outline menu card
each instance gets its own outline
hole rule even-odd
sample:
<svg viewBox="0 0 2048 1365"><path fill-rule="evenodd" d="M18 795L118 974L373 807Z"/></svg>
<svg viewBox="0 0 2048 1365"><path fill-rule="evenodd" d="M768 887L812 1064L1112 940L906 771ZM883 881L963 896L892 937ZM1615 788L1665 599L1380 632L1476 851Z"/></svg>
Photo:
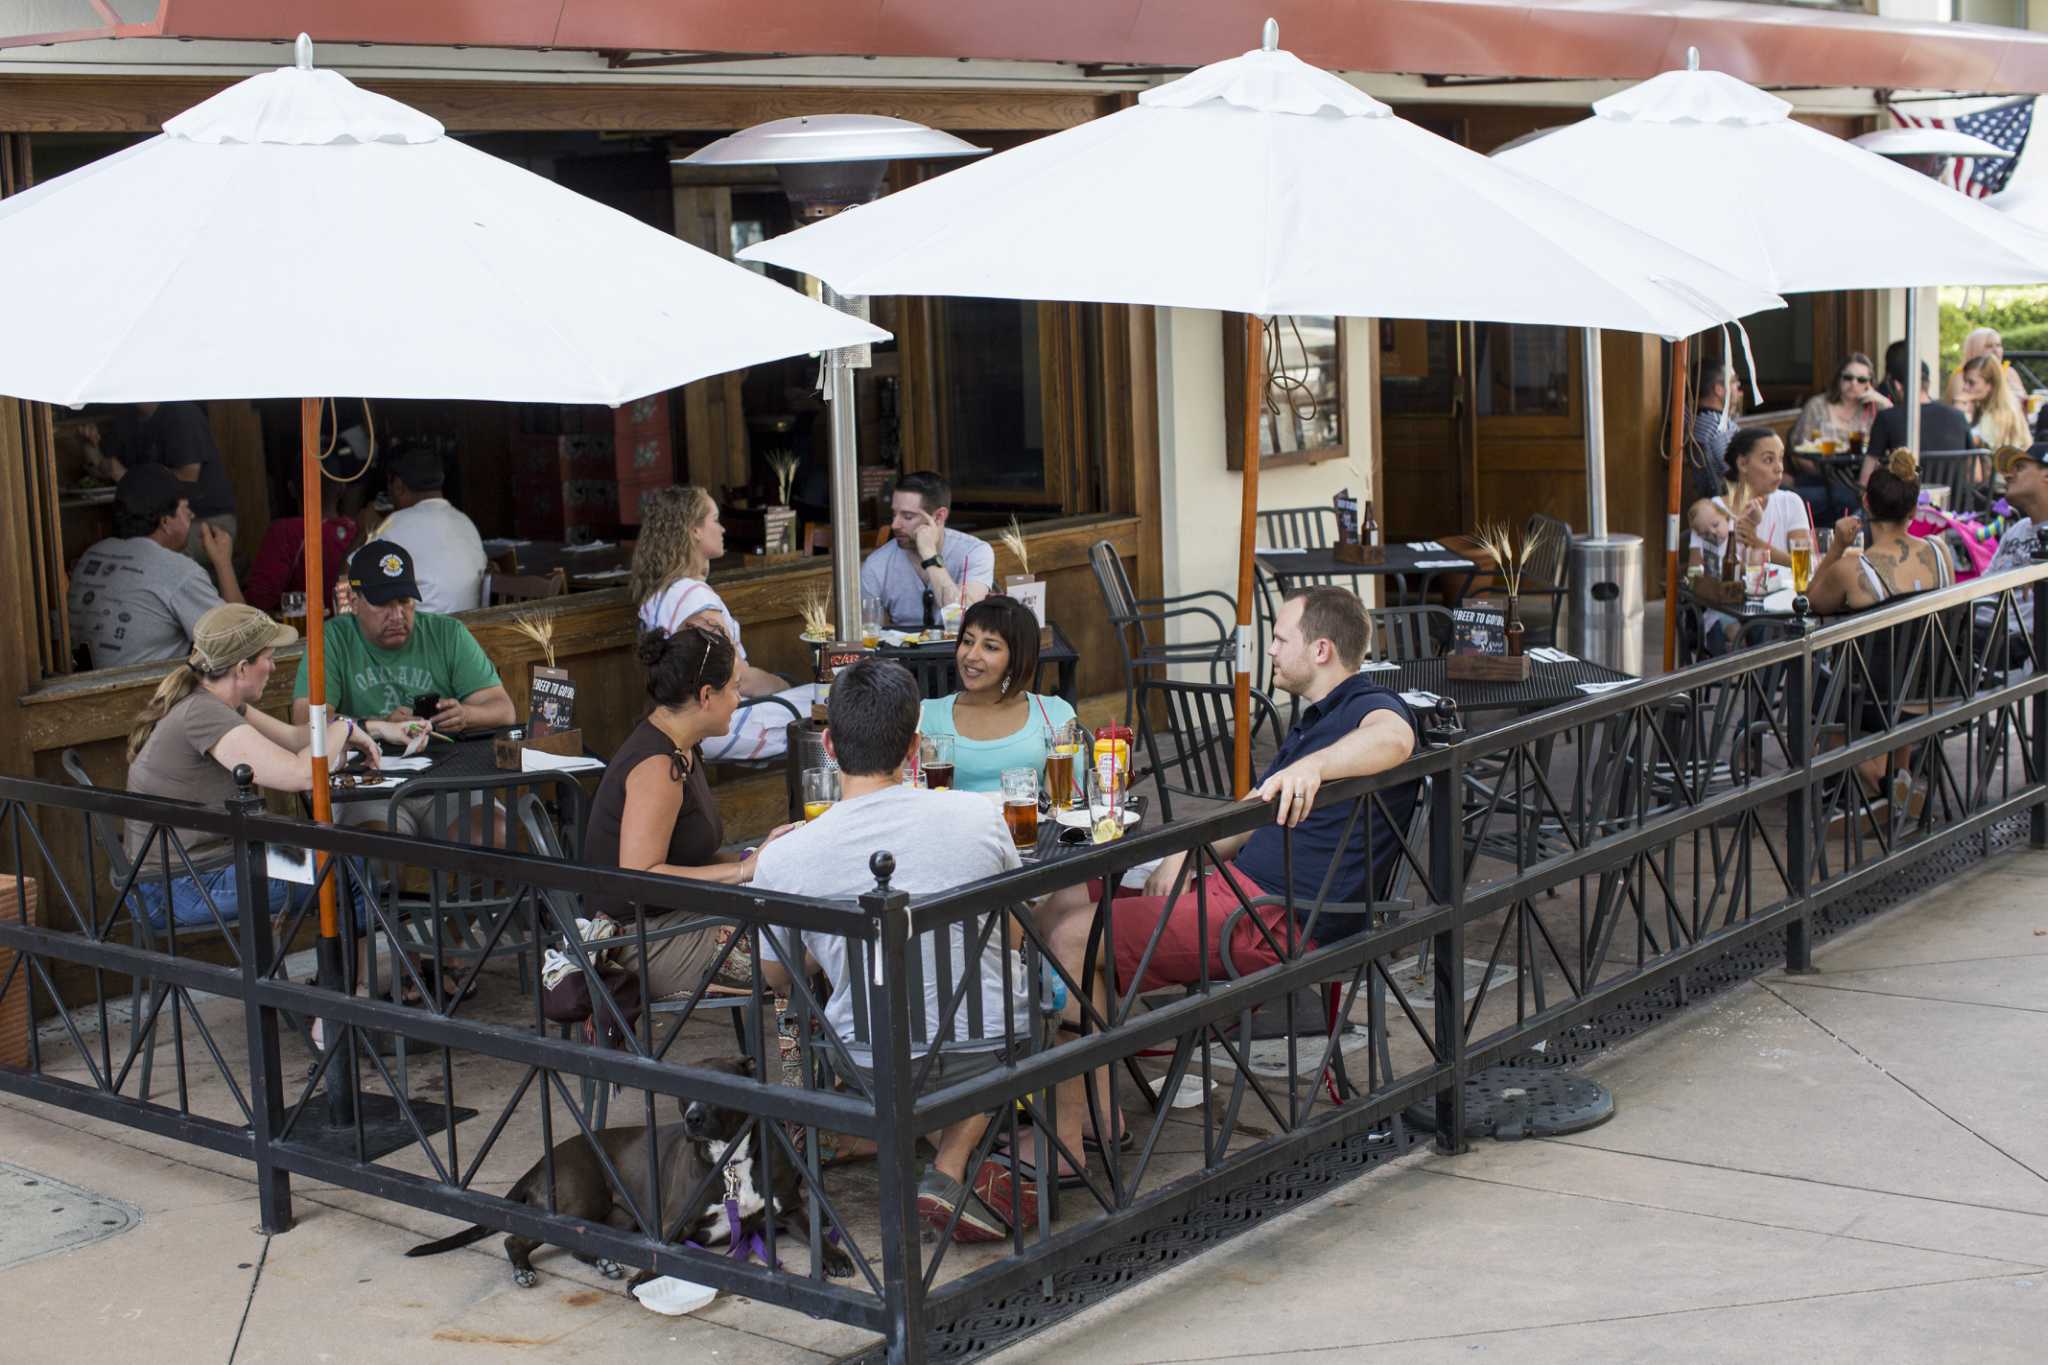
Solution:
<svg viewBox="0 0 2048 1365"><path fill-rule="evenodd" d="M575 728L575 710L576 686L564 669L536 666L531 669L531 681L528 732L531 737L539 738Z"/></svg>
<svg viewBox="0 0 2048 1365"><path fill-rule="evenodd" d="M1451 654L1463 656L1484 655L1505 655L1507 651L1505 608L1478 603L1465 603L1453 609L1453 637L1451 643Z"/></svg>

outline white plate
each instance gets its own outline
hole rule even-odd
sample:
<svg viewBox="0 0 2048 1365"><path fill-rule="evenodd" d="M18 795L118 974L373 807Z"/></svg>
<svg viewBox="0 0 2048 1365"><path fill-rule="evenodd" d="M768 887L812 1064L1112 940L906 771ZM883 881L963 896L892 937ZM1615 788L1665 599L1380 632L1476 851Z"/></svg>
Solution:
<svg viewBox="0 0 2048 1365"><path fill-rule="evenodd" d="M1075 808L1056 812L1057 823L1065 827L1074 828L1092 828L1093 820L1085 810ZM1123 823L1127 827L1138 822L1141 817L1139 812L1133 809L1127 808L1122 811Z"/></svg>

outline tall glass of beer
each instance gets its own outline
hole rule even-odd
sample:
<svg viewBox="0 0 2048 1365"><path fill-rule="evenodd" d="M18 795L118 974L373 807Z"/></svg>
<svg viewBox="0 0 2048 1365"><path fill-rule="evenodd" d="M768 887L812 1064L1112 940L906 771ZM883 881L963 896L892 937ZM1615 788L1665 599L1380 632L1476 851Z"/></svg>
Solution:
<svg viewBox="0 0 2048 1365"><path fill-rule="evenodd" d="M1047 756L1045 766L1045 785L1052 808L1057 811L1070 810L1074 804L1075 786L1075 764L1082 745L1082 734L1078 722L1070 720L1047 731L1045 737Z"/></svg>
<svg viewBox="0 0 2048 1365"><path fill-rule="evenodd" d="M1035 850L1038 839L1038 792L1040 769L1034 768L1005 769L1000 777L1004 819L1016 847L1021 851Z"/></svg>

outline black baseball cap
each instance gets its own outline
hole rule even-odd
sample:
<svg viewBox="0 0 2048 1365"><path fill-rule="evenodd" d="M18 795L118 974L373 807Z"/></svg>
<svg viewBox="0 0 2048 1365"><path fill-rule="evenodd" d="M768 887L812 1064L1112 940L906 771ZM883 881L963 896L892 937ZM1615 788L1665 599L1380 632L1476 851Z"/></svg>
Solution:
<svg viewBox="0 0 2048 1365"><path fill-rule="evenodd" d="M174 514L179 500L188 500L194 496L196 484L179 480L165 465L145 463L128 468L116 485L115 498L121 508L142 517L157 518Z"/></svg>
<svg viewBox="0 0 2048 1365"><path fill-rule="evenodd" d="M351 591L373 605L386 605L402 599L419 600L420 594L416 581L413 559L405 549L395 542L380 539L368 542L356 550L349 560L348 580Z"/></svg>

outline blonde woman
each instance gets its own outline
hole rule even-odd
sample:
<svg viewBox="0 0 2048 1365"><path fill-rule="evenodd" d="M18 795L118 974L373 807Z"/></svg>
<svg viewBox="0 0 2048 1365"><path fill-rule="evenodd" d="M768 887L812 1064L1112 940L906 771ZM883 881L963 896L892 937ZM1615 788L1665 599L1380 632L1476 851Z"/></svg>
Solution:
<svg viewBox="0 0 2048 1365"><path fill-rule="evenodd" d="M1958 373L1961 400L1959 405L1971 422L1972 438L1977 445L1994 449L2005 446L2026 447L2032 440L2022 402L2004 381L2003 366L1992 354L1986 353L1966 362Z"/></svg>
<svg viewBox="0 0 2048 1365"><path fill-rule="evenodd" d="M785 751L784 725L807 714L816 689L808 684L793 689L784 678L748 663L739 624L707 580L711 562L725 553L725 537L716 502L700 487L683 485L661 489L647 500L628 585L641 629L673 635L688 625L712 625L726 632L738 657L737 680L743 698L779 697L789 705L766 704L742 708L733 717L727 735L707 742L704 755L711 760L765 758Z"/></svg>
<svg viewBox="0 0 2048 1365"><path fill-rule="evenodd" d="M1964 368L1980 357L1989 356L1997 366L2013 396L2023 403L2025 396L2023 382L2016 373L2005 368L2002 337L1997 330L1989 327L1980 327L1968 333L1963 342L1960 364L1950 377L1945 401L1952 406L1962 406L1962 387Z"/></svg>
<svg viewBox="0 0 2048 1365"><path fill-rule="evenodd" d="M210 609L196 621L190 656L167 676L138 717L127 743L128 789L133 794L192 801L217 810L237 791L231 773L237 765L248 764L258 785L273 791L306 792L312 782L308 727L288 725L256 708L274 669L274 649L298 640L297 632L249 605L231 604ZM125 824L127 853L143 865L134 890L153 925L230 922L238 915L238 888L232 848L221 836L189 830L174 831L184 856L171 849L166 880L164 846L150 841L151 822L131 819ZM405 743L413 738L401 724L377 721L365 725L343 718L328 725L326 751L339 757L359 750L373 768L378 760L377 737ZM278 914L289 905L292 885L272 878L267 885L268 910Z"/></svg>

